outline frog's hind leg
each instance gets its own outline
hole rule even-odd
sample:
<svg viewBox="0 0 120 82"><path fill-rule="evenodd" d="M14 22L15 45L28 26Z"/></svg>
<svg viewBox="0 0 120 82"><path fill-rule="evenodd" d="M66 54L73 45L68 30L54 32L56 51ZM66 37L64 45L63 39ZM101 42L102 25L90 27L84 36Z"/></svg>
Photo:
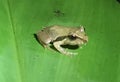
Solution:
<svg viewBox="0 0 120 82"><path fill-rule="evenodd" d="M62 43L63 45L66 39L65 39L61 41L57 41L53 43L54 47L61 53L67 55L76 55L78 53L73 53L66 50L65 48L61 47Z"/></svg>
<svg viewBox="0 0 120 82"><path fill-rule="evenodd" d="M43 47L46 49L53 51L53 50L50 46L50 44L45 45L44 43Z"/></svg>

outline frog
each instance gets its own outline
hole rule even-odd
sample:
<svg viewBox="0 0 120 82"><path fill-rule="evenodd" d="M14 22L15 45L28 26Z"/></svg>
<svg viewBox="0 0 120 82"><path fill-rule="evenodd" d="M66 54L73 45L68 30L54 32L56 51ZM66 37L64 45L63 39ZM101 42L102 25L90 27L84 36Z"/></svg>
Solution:
<svg viewBox="0 0 120 82"><path fill-rule="evenodd" d="M37 38L41 45L45 48L46 48L50 49L50 45L53 45L56 50L61 53L65 55L74 55L79 54L75 52L71 52L66 49L68 48L64 48L60 45L76 45L80 47L84 44L86 44L88 41L88 36L86 35L85 28L82 26L74 27L76 26L72 27L59 25L51 25L53 26L48 26L42 29L36 33Z"/></svg>

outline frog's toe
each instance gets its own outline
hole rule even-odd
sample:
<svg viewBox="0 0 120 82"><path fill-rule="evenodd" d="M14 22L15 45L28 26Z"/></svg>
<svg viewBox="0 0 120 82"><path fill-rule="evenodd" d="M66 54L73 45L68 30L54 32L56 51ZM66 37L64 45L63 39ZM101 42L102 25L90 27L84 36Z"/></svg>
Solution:
<svg viewBox="0 0 120 82"><path fill-rule="evenodd" d="M78 53L72 53L71 51L71 55L78 55Z"/></svg>
<svg viewBox="0 0 120 82"><path fill-rule="evenodd" d="M78 55L78 53L68 52L66 52L66 55L73 56L74 55Z"/></svg>

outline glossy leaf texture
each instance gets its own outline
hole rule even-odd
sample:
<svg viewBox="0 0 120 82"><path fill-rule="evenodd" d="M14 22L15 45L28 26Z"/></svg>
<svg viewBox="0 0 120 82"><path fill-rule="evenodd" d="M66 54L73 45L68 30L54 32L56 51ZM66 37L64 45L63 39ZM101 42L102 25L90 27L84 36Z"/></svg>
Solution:
<svg viewBox="0 0 120 82"><path fill-rule="evenodd" d="M0 82L120 82L120 4L115 0L0 0ZM76 26L83 25L86 29L87 34L89 37L89 41L86 46L83 46L83 48L76 51L80 54L75 56L71 57L66 56L59 53L58 52L45 49L35 40L34 34L44 27L51 25L55 25L55 24L59 25L70 26Z"/></svg>

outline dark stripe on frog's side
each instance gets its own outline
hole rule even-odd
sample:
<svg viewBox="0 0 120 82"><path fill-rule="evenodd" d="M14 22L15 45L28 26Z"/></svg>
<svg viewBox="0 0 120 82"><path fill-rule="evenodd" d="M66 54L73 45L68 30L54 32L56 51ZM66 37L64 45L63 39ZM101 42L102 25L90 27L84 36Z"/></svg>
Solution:
<svg viewBox="0 0 120 82"><path fill-rule="evenodd" d="M61 41L66 38L68 37L66 36L60 36L62 37L58 37L55 41L54 39L53 43L57 41Z"/></svg>
<svg viewBox="0 0 120 82"><path fill-rule="evenodd" d="M78 37L75 37L71 35L70 35L68 36L67 36L71 41L76 39Z"/></svg>
<svg viewBox="0 0 120 82"><path fill-rule="evenodd" d="M52 42L60 41L66 38L70 39L71 41L76 39L78 37L74 37L71 35L67 36L63 36L59 37L55 40Z"/></svg>

